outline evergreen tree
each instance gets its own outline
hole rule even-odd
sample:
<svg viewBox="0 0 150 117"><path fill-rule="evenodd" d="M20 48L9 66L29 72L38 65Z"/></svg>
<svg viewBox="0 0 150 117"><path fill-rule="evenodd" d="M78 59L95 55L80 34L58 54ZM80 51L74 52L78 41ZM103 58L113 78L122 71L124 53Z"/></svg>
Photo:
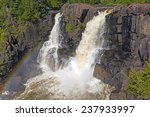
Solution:
<svg viewBox="0 0 150 117"><path fill-rule="evenodd" d="M136 96L144 99L150 99L150 58L149 60L145 62L144 69L141 71L137 72L133 69L131 69L131 72L130 70L128 81L129 79L128 91L132 93Z"/></svg>

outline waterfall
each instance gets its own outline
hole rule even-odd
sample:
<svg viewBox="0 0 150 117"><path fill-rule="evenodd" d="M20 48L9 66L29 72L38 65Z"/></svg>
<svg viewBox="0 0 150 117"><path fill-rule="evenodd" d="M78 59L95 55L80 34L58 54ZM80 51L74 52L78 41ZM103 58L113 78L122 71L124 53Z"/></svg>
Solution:
<svg viewBox="0 0 150 117"><path fill-rule="evenodd" d="M55 24L51 32L49 40L43 44L43 46L40 51L38 58L39 63L41 68L43 72L42 74L34 78L32 78L26 83L26 87L25 91L16 99L72 99L109 99L109 96L111 92L111 87L93 76L93 71L96 63L96 59L99 54L102 54L103 46L104 46L104 42L105 20L105 16L108 14L105 12L99 12L99 14L92 19L92 20L87 23L86 28L82 35L82 39L80 42L79 46L77 48L75 57L70 57L70 59L67 65L60 69L58 69L58 58L57 51L60 45L61 44L59 40L60 36L60 28L59 24L61 16L60 13L56 15L55 20ZM51 69L55 68L55 70Z"/></svg>
<svg viewBox="0 0 150 117"><path fill-rule="evenodd" d="M69 96L72 95L81 93L83 94L88 92L86 91L96 92L100 92L99 85L101 82L95 78L93 76L93 72L96 61L97 56L99 53L98 49L99 50L101 50L103 45L104 40L103 33L104 35L105 25L105 17L107 13L105 12L99 12L98 16L95 16L92 20L87 23L86 28L82 35L82 39L76 51L76 56L73 58L71 58L70 62L67 67L63 68L63 70L59 70L57 73L60 77L61 75L60 82L61 82L60 89L63 90L64 93ZM100 44L96 44L99 40ZM92 85L94 86L89 86Z"/></svg>
<svg viewBox="0 0 150 117"><path fill-rule="evenodd" d="M58 69L58 56L57 51L61 44L61 38L62 38L60 30L60 20L62 15L59 12L57 15L56 13L55 19L55 23L53 28L49 37L49 40L45 42L40 50L37 60L40 65L40 69L41 68L43 72L50 71L56 71L54 70Z"/></svg>
<svg viewBox="0 0 150 117"><path fill-rule="evenodd" d="M87 23L86 28L83 34L82 35L82 39L77 49L76 53L77 53L76 57L78 61L76 62L80 65L78 66L81 67L85 66L86 63L91 65L92 64L94 64L96 56L95 54L97 54L98 50L102 49L104 38L103 36L105 28L105 17L106 13L104 12L99 12L99 15L94 17L92 20ZM89 61L87 60L90 59ZM98 42L99 40L99 44Z"/></svg>

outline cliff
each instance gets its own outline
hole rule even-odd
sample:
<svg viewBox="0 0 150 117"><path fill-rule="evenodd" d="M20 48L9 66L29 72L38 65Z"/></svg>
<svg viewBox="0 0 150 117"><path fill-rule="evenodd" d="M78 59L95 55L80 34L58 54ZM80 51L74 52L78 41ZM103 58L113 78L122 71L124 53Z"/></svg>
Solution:
<svg viewBox="0 0 150 117"><path fill-rule="evenodd" d="M92 19L94 15L97 15L97 11L102 11L106 10L111 9L112 12L106 16L106 30L104 35L105 37L105 44L106 48L103 55L101 59L101 64L96 64L94 72L94 76L101 80L105 83L109 84L115 88L111 95L110 99L136 99L134 96L125 91L128 83L128 80L127 80L129 72L132 67L137 70L142 70L144 63L150 56L150 4L135 4L127 6L107 7L92 6L84 4L66 4L61 7L61 12L63 16L61 23L61 33L64 38L61 49L58 50L58 53L65 58L69 56L74 56L77 47L81 39L82 32L84 31L87 22ZM46 17L40 20L35 24L29 23L26 31L21 34L16 38L10 35L7 40L7 42L4 46L5 50L3 53L0 53L0 59L2 64L0 66L1 80L12 68L21 58L25 52L33 48L44 41L48 39L48 36L52 27L54 23L54 16L59 11L51 11Z"/></svg>
<svg viewBox="0 0 150 117"><path fill-rule="evenodd" d="M138 70L142 69L145 61L146 60L150 57L150 5L148 4L135 4L127 6L118 6L113 8L111 7L102 7L92 6L81 4L66 4L62 7L61 12L62 12L64 16L63 23L65 26L69 23L72 27L72 30L68 32L64 31L65 36L67 39L72 41L72 49L75 50L81 39L81 35L84 29L80 28L79 30L78 26L81 24L83 25L87 23L93 16L97 14L97 11L102 11L108 9L112 9L112 13L106 16L106 24L105 41L106 49L101 59L101 64L97 64L94 71L94 76L102 80L102 81L115 87L115 90L112 92L111 99L134 99L136 98L127 92L126 93L126 88L128 83L127 79L129 72L132 67Z"/></svg>
<svg viewBox="0 0 150 117"><path fill-rule="evenodd" d="M126 92L126 89L128 82L127 80L128 74L131 68L132 67L137 70L141 70L143 67L145 60L147 60L150 56L150 6L149 4L141 5L136 4L138 5L123 6L117 7L114 8L112 13L106 17L107 27L106 36L107 34L106 39L108 46L112 46L110 50L107 51L106 50L102 59L102 63L100 66L106 73L105 77L102 78L104 82L108 83L114 86L116 90L112 93L111 98L112 99L134 99L134 97L130 95L130 94ZM98 74L95 73L96 77Z"/></svg>
<svg viewBox="0 0 150 117"><path fill-rule="evenodd" d="M71 45L71 47L74 51L75 50L79 43L81 39L82 33L84 30L87 22L93 18L93 16L97 14L97 11L103 11L107 9L111 9L113 7L94 7L90 5L84 4L70 4L66 3L68 4L63 5L61 9L61 11L63 15L63 19L62 23L63 27L63 32L65 39L66 37L69 43L68 45ZM67 30L67 25L69 24L70 26L70 30Z"/></svg>
<svg viewBox="0 0 150 117"><path fill-rule="evenodd" d="M46 40L48 40L48 37L51 30L53 26L54 22L54 18L55 14L59 11L50 11L44 18L40 19L35 23L28 22L27 27L27 29L16 37L12 36L14 35L9 34L7 38L6 43L3 45L4 51L0 51L0 81L5 78L8 73L12 70L15 65L22 57L25 53L34 49L37 45L41 44Z"/></svg>

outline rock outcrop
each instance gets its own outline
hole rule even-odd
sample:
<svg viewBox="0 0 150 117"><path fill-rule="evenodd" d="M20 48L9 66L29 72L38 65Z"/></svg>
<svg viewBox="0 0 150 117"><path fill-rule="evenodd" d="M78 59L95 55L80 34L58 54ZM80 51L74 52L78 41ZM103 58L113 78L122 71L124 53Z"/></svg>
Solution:
<svg viewBox="0 0 150 117"><path fill-rule="evenodd" d="M32 49L42 42L48 39L48 36L53 26L54 22L54 18L55 14L59 11L50 11L44 18L40 19L35 23L28 22L27 27L27 29L16 37L15 37L10 34L7 39L5 44L4 45L4 51L1 51L0 54L0 81L9 73L14 66L28 50Z"/></svg>
<svg viewBox="0 0 150 117"><path fill-rule="evenodd" d="M143 67L145 60L147 60L150 56L150 5L140 5L136 4L138 5L122 6L116 7L114 8L112 13L108 15L107 14L106 21L107 27L105 36L107 47L111 49L110 50L106 50L101 60L101 64L96 66L94 75L99 78L106 83L110 84L115 87L115 89L111 96L111 99L134 99L134 96L133 96L126 92L126 89L128 81L127 80L129 72L132 67L137 70L141 70ZM103 68L103 72L99 73L102 70Z"/></svg>
<svg viewBox="0 0 150 117"><path fill-rule="evenodd" d="M67 43L64 45L69 45L71 49L75 50L77 47L81 39L82 33L84 30L87 22L93 18L95 14L96 15L97 15L98 11L103 11L107 9L111 9L113 7L94 7L90 5L84 4L70 4L66 3L68 4L63 5L61 9L61 11L63 15L63 22L62 20L63 28L63 33ZM69 25L70 30L67 30L67 25Z"/></svg>
<svg viewBox="0 0 150 117"><path fill-rule="evenodd" d="M148 4L144 4L142 5L138 4L126 6L119 6L112 8L92 6L81 4L66 4L62 7L61 12L62 12L64 16L63 21L64 28L65 30L67 24L71 25L72 29L72 30L68 31L64 30L63 34L65 34L66 39L71 41L72 43L72 47L71 49L75 50L79 43L80 42L82 33L84 29L80 29L77 27L81 24L86 25L86 23L96 15L98 10L101 11L108 9L112 9L112 13L106 16L106 22L105 43L107 49L105 51L101 59L101 64L96 64L94 72L94 76L102 80L102 81L115 87L115 90L112 92L111 99L135 99L135 97L130 94L126 92L126 87L128 82L127 80L129 72L131 68L132 67L136 69L137 70L141 70L143 67L145 60L147 60L150 56L150 5Z"/></svg>

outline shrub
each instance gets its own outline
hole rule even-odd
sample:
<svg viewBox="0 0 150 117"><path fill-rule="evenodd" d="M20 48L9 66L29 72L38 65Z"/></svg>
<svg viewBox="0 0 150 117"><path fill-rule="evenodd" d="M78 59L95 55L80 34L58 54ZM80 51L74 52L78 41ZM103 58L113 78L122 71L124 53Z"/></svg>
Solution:
<svg viewBox="0 0 150 117"><path fill-rule="evenodd" d="M128 81L129 79L128 90L128 91L135 95L136 96L140 98L146 99L150 99L150 59L147 61L146 62L144 66L144 69L138 72L136 71L132 68L129 74Z"/></svg>
<svg viewBox="0 0 150 117"><path fill-rule="evenodd" d="M94 4L98 4L99 3L101 5L111 5L124 4L138 3L150 3L150 0L68 0L69 3L83 3Z"/></svg>
<svg viewBox="0 0 150 117"><path fill-rule="evenodd" d="M59 5L57 0L50 0L51 7L54 8L59 8Z"/></svg>
<svg viewBox="0 0 150 117"><path fill-rule="evenodd" d="M6 31L0 28L0 51L2 51L4 49L3 44L5 40L6 32Z"/></svg>
<svg viewBox="0 0 150 117"><path fill-rule="evenodd" d="M77 28L78 31L83 30L85 29L86 25L83 23L78 23Z"/></svg>
<svg viewBox="0 0 150 117"><path fill-rule="evenodd" d="M73 26L69 23L67 23L66 26L66 32L73 32Z"/></svg>

